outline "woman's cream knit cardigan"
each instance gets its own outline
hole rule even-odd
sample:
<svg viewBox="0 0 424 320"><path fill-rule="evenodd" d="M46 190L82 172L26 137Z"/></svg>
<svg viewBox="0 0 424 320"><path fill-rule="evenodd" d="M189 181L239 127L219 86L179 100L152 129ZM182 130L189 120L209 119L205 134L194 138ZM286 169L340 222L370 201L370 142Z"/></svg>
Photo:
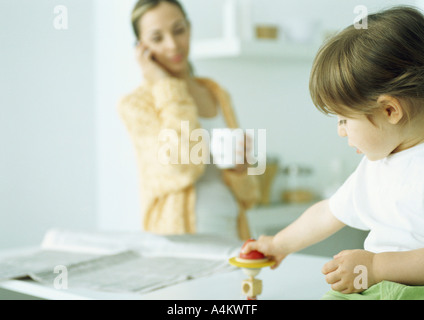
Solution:
<svg viewBox="0 0 424 320"><path fill-rule="evenodd" d="M162 129L174 129L178 134L178 141L172 141L180 146L181 135L190 133L181 132L181 121L188 121L190 132L199 127L197 108L184 81L174 78L168 78L151 85L145 84L123 98L119 104L118 110L130 134L136 150L141 185L143 224L144 230L160 234L173 234L196 233L195 203L196 199L195 183L201 176L204 171L204 164L179 164L162 164L158 159L158 154L161 143L158 138ZM259 198L259 190L256 177L228 170L222 170L223 181L228 185L239 205L238 224L238 231L240 239L249 239L249 228L246 217L246 210L254 205ZM228 127L233 129L238 127L229 96L218 84L208 79L196 78L197 81L209 89L220 106ZM190 150L198 141L190 141Z"/></svg>

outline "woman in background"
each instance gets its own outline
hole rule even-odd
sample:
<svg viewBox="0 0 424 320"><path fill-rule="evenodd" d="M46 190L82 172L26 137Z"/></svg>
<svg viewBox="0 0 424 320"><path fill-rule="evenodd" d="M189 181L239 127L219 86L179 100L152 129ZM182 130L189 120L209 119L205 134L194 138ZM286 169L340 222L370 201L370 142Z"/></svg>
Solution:
<svg viewBox="0 0 424 320"><path fill-rule="evenodd" d="M234 128L238 127L228 94L215 82L208 79L194 77L188 60L190 41L190 25L183 8L177 0L139 0L132 11L132 24L137 39L136 56L142 71L144 83L134 91L123 98L119 105L119 112L130 134L136 150L141 183L143 224L144 230L160 234L212 233L230 236L236 235L243 240L249 238L249 228L246 217L246 210L255 204L259 196L258 187L255 177L247 175L247 164L238 165L233 169L220 170L213 164L197 163L180 161L183 154L179 154L177 163L163 164L158 158L159 151L165 144L158 139L162 130L173 130L178 138L165 142L179 150L182 142L182 137L190 136L191 131L200 128L208 129L225 127ZM188 146L190 151L197 142L190 141ZM182 123L188 123L186 132Z"/></svg>

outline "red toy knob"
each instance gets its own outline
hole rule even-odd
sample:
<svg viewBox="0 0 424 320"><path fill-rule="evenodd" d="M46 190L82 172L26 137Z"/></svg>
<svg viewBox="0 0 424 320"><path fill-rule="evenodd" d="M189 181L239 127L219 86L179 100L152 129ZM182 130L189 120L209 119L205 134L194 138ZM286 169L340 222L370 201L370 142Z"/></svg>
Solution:
<svg viewBox="0 0 424 320"><path fill-rule="evenodd" d="M253 250L246 254L240 252L239 257L243 259L252 260L263 259L265 258L264 254L256 250ZM250 242L255 241L254 239L249 239L243 244L242 249L246 246L246 244Z"/></svg>

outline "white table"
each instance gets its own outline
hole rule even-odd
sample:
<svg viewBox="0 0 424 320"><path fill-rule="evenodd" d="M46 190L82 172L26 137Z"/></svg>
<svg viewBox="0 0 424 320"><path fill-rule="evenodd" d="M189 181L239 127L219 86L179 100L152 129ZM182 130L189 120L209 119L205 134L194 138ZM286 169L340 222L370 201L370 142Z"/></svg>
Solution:
<svg viewBox="0 0 424 320"><path fill-rule="evenodd" d="M155 300L244 300L245 298L241 293L241 281L247 277L240 269L231 272L216 274L210 276L187 281L161 289L140 295L99 292L85 289L67 289L59 290L48 287L31 280L12 280L0 282L0 288L35 297L54 300L85 299L111 300L126 299ZM313 300L320 299L330 288L321 272L321 268L330 259L310 255L294 254L287 257L275 271L268 268L262 269L257 278L263 281L263 292L258 298L262 300Z"/></svg>

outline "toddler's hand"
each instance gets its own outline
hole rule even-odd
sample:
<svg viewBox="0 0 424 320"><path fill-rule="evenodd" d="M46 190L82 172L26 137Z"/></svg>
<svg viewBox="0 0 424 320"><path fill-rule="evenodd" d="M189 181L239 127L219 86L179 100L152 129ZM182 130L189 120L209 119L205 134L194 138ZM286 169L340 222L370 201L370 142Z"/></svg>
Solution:
<svg viewBox="0 0 424 320"><path fill-rule="evenodd" d="M273 236L260 236L257 241L248 242L243 248L242 252L247 254L251 251L256 250L263 253L266 257L276 262L270 269L274 269L278 267L283 259L288 255L285 254L275 246L273 242L274 238Z"/></svg>
<svg viewBox="0 0 424 320"><path fill-rule="evenodd" d="M325 264L322 269L322 273L326 276L327 283L331 284L331 288L342 293L360 293L376 283L374 278L373 269L373 259L375 254L371 252L363 250L344 250L334 256L334 259ZM359 266L357 270L354 269Z"/></svg>

